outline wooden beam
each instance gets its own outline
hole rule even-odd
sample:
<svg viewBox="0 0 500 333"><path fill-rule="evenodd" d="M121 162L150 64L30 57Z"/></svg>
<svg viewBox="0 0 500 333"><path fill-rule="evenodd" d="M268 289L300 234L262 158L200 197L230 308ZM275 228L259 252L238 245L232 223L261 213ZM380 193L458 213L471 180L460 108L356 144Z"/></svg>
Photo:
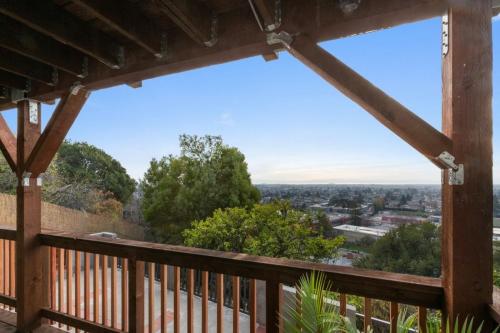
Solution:
<svg viewBox="0 0 500 333"><path fill-rule="evenodd" d="M164 13L180 28L191 38L198 43L207 46L212 46L215 44L216 40L213 29L213 14L205 4L201 2L180 0L157 0L156 2L160 10Z"/></svg>
<svg viewBox="0 0 500 333"><path fill-rule="evenodd" d="M0 148L7 162L13 171L16 172L17 168L17 143L16 138L5 121L4 117L0 113Z"/></svg>
<svg viewBox="0 0 500 333"><path fill-rule="evenodd" d="M0 49L0 69L24 77L52 86L56 85L58 78L58 73L54 68L17 54L5 49Z"/></svg>
<svg viewBox="0 0 500 333"><path fill-rule="evenodd" d="M453 323L457 317L461 320L474 317L474 324L488 319L487 307L492 301L493 270L492 243L493 216L492 161L492 42L491 1L464 0L455 2L449 9L449 49L443 60L443 130L454 142L452 153L455 157L457 164L464 164L464 185L450 185L445 174L445 183L442 187L442 237L442 272L445 290L445 311L442 318L449 318Z"/></svg>
<svg viewBox="0 0 500 333"><path fill-rule="evenodd" d="M262 25L263 23L263 28L267 31L272 31L279 27L279 22L277 22L276 11L276 0L251 0L256 8L260 17Z"/></svg>
<svg viewBox="0 0 500 333"><path fill-rule="evenodd" d="M86 75L88 63L86 63L85 55L46 36L30 29L14 20L1 15L0 22L0 31L3 31L0 35L0 46L22 55L51 66L55 67L82 78Z"/></svg>
<svg viewBox="0 0 500 333"><path fill-rule="evenodd" d="M31 84L30 80L22 76L17 75L12 73L1 70L0 71L0 85L3 86L20 90L25 91L29 91L30 89Z"/></svg>
<svg viewBox="0 0 500 333"><path fill-rule="evenodd" d="M436 163L439 155L445 151L451 152L452 146L451 140L371 83L318 45L307 36L299 36L293 42L289 48L290 53L303 63L314 71L348 97L367 111L384 125L405 141L432 161Z"/></svg>
<svg viewBox="0 0 500 333"><path fill-rule="evenodd" d="M192 40L181 31L169 31L169 40L176 41L168 45L170 57L151 62L150 53L138 48L133 57L128 57L125 65L119 70L111 69L99 63L93 66L82 83L91 90L99 89L193 69L222 63L271 52L280 47L268 45L248 7L218 14L218 43L211 48L201 48L193 46ZM291 33L301 33L311 35L316 42L363 33L441 15L447 7L447 0L364 0L358 10L347 16L337 8L334 1L321 1L321 25L317 24L317 8L310 5L310 0L282 1L283 9L287 19L283 21L281 28ZM29 97L39 100L58 98L67 91L75 81L61 77L56 88L48 87L33 88ZM10 104L1 104L0 109L12 108Z"/></svg>
<svg viewBox="0 0 500 333"><path fill-rule="evenodd" d="M68 92L60 101L50 120L44 130L40 138L37 142L27 160L26 165L23 171L30 172L34 178L46 170L56 153L73 123L78 115L89 95L89 93L86 89L79 87Z"/></svg>
<svg viewBox="0 0 500 333"><path fill-rule="evenodd" d="M44 305L44 293L47 291L43 289L43 253L39 237L41 230L41 186L36 179L22 173L24 157L29 154L40 135L41 125L40 104L25 100L21 100L18 104L17 154L18 160L17 215L16 254L16 289L17 305L16 309L17 315L17 328L19 332L31 332L42 324L40 311Z"/></svg>
<svg viewBox="0 0 500 333"><path fill-rule="evenodd" d="M3 0L0 6L0 13L16 20L37 31L57 40L62 43L70 46L92 57L112 68L119 68L122 62L119 48L114 41L107 35L91 27L84 22L79 20L72 15L49 0L40 0L36 1L24 0L15 0L17 1Z"/></svg>
<svg viewBox="0 0 500 333"><path fill-rule="evenodd" d="M150 19L139 13L138 9L128 2L120 0L109 0L105 1L99 0L74 0L73 2L84 8L95 16L100 20L121 34L158 58L162 58L166 53L166 37L165 33L162 34L158 27L155 26Z"/></svg>

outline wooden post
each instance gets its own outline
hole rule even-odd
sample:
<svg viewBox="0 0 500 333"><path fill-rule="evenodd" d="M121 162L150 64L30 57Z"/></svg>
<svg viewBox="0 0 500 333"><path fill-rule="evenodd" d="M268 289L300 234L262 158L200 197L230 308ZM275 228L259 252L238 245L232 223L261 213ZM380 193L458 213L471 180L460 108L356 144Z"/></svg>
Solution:
<svg viewBox="0 0 500 333"><path fill-rule="evenodd" d="M41 127L41 112L39 103L23 100L18 103L18 117L17 150L18 161L17 170L18 183L17 194L17 226L16 249L16 276L17 298L17 324L19 332L29 332L41 325L40 309L44 306L43 272L42 267L44 263L43 258L43 251L37 235L41 232L41 185L36 178L32 178L29 174L23 174L24 164L40 135Z"/></svg>
<svg viewBox="0 0 500 333"><path fill-rule="evenodd" d="M129 332L134 333L144 333L144 319L145 321L144 312L144 280L145 266L144 262L130 258L128 262L129 276L129 325Z"/></svg>
<svg viewBox="0 0 500 333"><path fill-rule="evenodd" d="M443 49L443 131L453 142L452 154L456 159L455 163L464 165L464 185L448 185L448 175L449 171L445 171L443 179L442 205L443 223L442 262L445 293L445 318L455 321L457 317L462 321L468 316L474 316L474 322L479 323L487 318L487 304L492 301L492 53L491 0L463 0L452 3L449 12L449 47L447 52Z"/></svg>
<svg viewBox="0 0 500 333"><path fill-rule="evenodd" d="M281 298L281 294L280 289L282 288L281 284L277 281L267 280L266 283L266 333L280 333L280 321L279 316Z"/></svg>

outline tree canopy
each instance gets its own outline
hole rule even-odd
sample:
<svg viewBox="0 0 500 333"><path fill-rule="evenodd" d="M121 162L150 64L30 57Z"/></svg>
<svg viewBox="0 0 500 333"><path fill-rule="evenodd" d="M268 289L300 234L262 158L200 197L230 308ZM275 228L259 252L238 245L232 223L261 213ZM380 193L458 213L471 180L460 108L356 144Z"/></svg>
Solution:
<svg viewBox="0 0 500 333"><path fill-rule="evenodd" d="M127 202L135 190L136 186L136 182L130 177L120 163L101 149L84 142L69 142L65 141L58 150L58 156L54 161L58 174L63 178L66 183L74 183L85 184L104 193L111 193L115 199L119 201L123 204Z"/></svg>
<svg viewBox="0 0 500 333"><path fill-rule="evenodd" d="M149 225L155 240L169 243L178 244L182 243L182 231L190 226L192 221L204 219L210 216L217 208L236 207L251 207L260 200L260 194L257 188L252 185L244 155L236 148L225 145L220 136L206 136L202 137L186 135L180 135L180 142L181 152L179 156L170 155L157 160L152 160L141 184L143 195L142 207L145 220Z"/></svg>
<svg viewBox="0 0 500 333"><path fill-rule="evenodd" d="M373 244L367 256L354 263L356 267L368 268L378 270L426 276L439 277L441 273L441 251L440 228L433 224L428 222L420 224L411 224L403 225L391 231L382 237Z"/></svg>
<svg viewBox="0 0 500 333"><path fill-rule="evenodd" d="M83 142L76 142L72 143L66 141L61 146L53 161L43 176L43 200L52 203L74 209L84 210L93 213L99 213L121 216L123 206L130 198L136 187L136 183L127 173L120 163L102 150L96 147ZM2 156L0 160L0 192L15 194L17 185L16 177Z"/></svg>
<svg viewBox="0 0 500 333"><path fill-rule="evenodd" d="M276 203L255 205L253 209L237 208L217 209L212 217L192 223L192 228L184 230L185 244L189 246L257 255L316 261L334 258L337 248L345 241L342 237L327 239L312 227L313 216L303 212L291 209L287 202L274 202Z"/></svg>

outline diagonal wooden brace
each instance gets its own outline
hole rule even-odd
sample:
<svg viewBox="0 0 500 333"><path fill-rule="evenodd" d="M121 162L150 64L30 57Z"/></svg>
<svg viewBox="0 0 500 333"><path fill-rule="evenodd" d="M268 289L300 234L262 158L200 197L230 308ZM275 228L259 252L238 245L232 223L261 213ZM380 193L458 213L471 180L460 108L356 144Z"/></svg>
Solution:
<svg viewBox="0 0 500 333"><path fill-rule="evenodd" d="M282 38L282 42L292 55L314 71L348 97L367 111L384 125L442 169L449 169L439 158L443 152L452 152L452 142L447 136L443 134L364 78L318 45L308 37L303 35L287 40Z"/></svg>
<svg viewBox="0 0 500 333"><path fill-rule="evenodd" d="M3 116L0 113L0 148L7 162L13 171L15 172L17 167L17 143L16 138L8 126Z"/></svg>
<svg viewBox="0 0 500 333"><path fill-rule="evenodd" d="M56 153L87 99L90 93L82 87L74 87L72 90L62 97L50 120L39 139L38 139L25 164L23 172L27 172L31 173L31 177L36 177L41 173L45 172Z"/></svg>

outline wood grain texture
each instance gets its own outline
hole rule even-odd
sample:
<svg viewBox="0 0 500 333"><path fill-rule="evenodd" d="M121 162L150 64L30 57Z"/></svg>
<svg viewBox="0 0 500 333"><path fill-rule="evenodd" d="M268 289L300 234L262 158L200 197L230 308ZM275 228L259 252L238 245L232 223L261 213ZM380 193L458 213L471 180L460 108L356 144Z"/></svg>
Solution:
<svg viewBox="0 0 500 333"><path fill-rule="evenodd" d="M216 287L217 309L217 333L223 333L224 329L224 275L222 274L217 274L216 279Z"/></svg>
<svg viewBox="0 0 500 333"><path fill-rule="evenodd" d="M201 272L202 276L202 324L201 322L202 333L208 333L209 329L208 309L209 291L209 272L205 271Z"/></svg>
<svg viewBox="0 0 500 333"><path fill-rule="evenodd" d="M492 246L493 231L492 146L492 46L491 1L464 0L455 2L449 9L449 51L443 58L443 132L453 140L453 149L452 154L456 159L455 163L463 164L465 176L463 185L458 186L445 183L442 187L442 263L443 285L445 289L445 317L449 317L453 323L458 316L460 322L466 318L463 314L474 317L476 323L489 319L486 305L492 302L493 271Z"/></svg>
<svg viewBox="0 0 500 333"><path fill-rule="evenodd" d="M142 261L138 261L130 258L128 262L129 289L128 293L129 299L129 311L128 315L129 331L131 333L144 333L145 324L144 307L145 305L144 300L145 296L144 291L144 282L145 263Z"/></svg>
<svg viewBox="0 0 500 333"><path fill-rule="evenodd" d="M240 307L240 280L238 276L233 276L232 279L232 295L233 307L232 311L233 315L233 332L235 333L239 333L239 329Z"/></svg>

